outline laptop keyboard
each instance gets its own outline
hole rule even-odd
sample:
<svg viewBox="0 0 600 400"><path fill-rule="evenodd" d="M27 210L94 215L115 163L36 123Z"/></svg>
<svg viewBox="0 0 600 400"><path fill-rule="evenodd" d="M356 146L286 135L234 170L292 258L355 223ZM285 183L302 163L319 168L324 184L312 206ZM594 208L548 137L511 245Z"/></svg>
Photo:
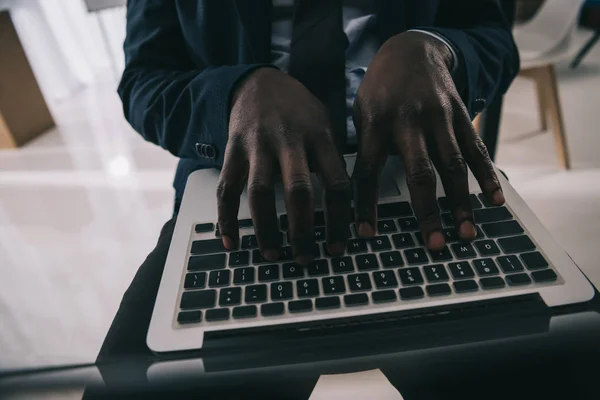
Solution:
<svg viewBox="0 0 600 400"><path fill-rule="evenodd" d="M443 251L431 252L425 247L409 202L382 203L378 207L377 237L367 239L359 238L353 224L350 228L346 254L331 258L327 253L324 214L318 210L315 215L315 261L304 267L293 263L287 228L287 215L280 215L282 253L279 262L270 262L261 257L250 219L239 220L241 236L240 248L229 252L223 247L217 225L211 222L195 224L177 315L178 324L215 324L229 320L251 320L262 317L272 318L286 314L315 313L324 310L367 307L372 304L403 302L418 302L433 297L459 296L466 293L503 290L508 291L515 287L557 283L559 277L507 207L493 207L480 195L470 194L477 226L477 239L469 243L459 241L446 198L439 198L447 246ZM195 240L198 235L215 237Z"/></svg>

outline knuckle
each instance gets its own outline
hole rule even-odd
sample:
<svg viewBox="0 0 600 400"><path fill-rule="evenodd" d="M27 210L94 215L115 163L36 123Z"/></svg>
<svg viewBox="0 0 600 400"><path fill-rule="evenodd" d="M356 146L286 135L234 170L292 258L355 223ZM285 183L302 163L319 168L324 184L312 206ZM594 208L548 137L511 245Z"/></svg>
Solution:
<svg viewBox="0 0 600 400"><path fill-rule="evenodd" d="M312 193L312 188L310 183L310 179L308 175L303 173L297 173L290 176L289 181L287 185L287 192L294 196L298 196L307 195Z"/></svg>
<svg viewBox="0 0 600 400"><path fill-rule="evenodd" d="M407 184L409 187L416 186L430 185L435 184L435 172L431 164L428 162L421 161L409 167L407 171Z"/></svg>
<svg viewBox="0 0 600 400"><path fill-rule="evenodd" d="M464 159L461 154L457 153L453 153L445 160L444 167L447 173L451 175L463 176L467 174L467 165Z"/></svg>
<svg viewBox="0 0 600 400"><path fill-rule="evenodd" d="M255 177L252 181L248 183L248 193L249 197L259 197L269 195L272 191L271 187L266 180L259 178Z"/></svg>
<svg viewBox="0 0 600 400"><path fill-rule="evenodd" d="M223 179L218 182L216 193L218 201L222 203L226 203L230 201L235 197L236 191L234 188L234 185Z"/></svg>

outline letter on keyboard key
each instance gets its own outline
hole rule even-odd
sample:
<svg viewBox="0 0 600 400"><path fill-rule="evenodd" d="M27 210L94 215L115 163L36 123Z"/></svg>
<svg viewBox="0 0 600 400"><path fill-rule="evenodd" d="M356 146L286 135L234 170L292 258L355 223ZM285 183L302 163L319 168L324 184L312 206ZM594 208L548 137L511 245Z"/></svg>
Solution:
<svg viewBox="0 0 600 400"><path fill-rule="evenodd" d="M423 277L418 267L414 267L410 268L403 268L398 270L398 274L403 285L407 285L422 284L423 282Z"/></svg>
<svg viewBox="0 0 600 400"><path fill-rule="evenodd" d="M231 288L225 288L220 291L219 296L219 304L221 307L239 304L241 303L241 287L233 287Z"/></svg>
<svg viewBox="0 0 600 400"><path fill-rule="evenodd" d="M483 276L498 275L499 271L493 259L489 258L484 259L479 259L472 262L479 276Z"/></svg>
<svg viewBox="0 0 600 400"><path fill-rule="evenodd" d="M354 267L353 262L351 257L343 257L335 258L331 259L331 262L334 273L340 274L338 273L354 272Z"/></svg>
<svg viewBox="0 0 600 400"><path fill-rule="evenodd" d="M201 322L202 318L202 312L200 311L185 311L187 312L182 312L178 313L178 317L177 319L178 323L183 324L185 324Z"/></svg>
<svg viewBox="0 0 600 400"><path fill-rule="evenodd" d="M340 294L345 293L346 289L345 288L345 284L344 280L342 276L335 276L331 277L326 277L321 279L323 288L324 294L328 295L333 294Z"/></svg>
<svg viewBox="0 0 600 400"><path fill-rule="evenodd" d="M555 281L557 280L557 276L555 272L553 270L549 269L544 269L546 270L533 271L532 276L535 282L548 282Z"/></svg>
<svg viewBox="0 0 600 400"><path fill-rule="evenodd" d="M477 291L479 287L476 282L477 281L471 280L466 280L462 281L457 281L453 283L454 288L457 293L461 293L468 292Z"/></svg>
<svg viewBox="0 0 600 400"><path fill-rule="evenodd" d="M524 252L536 249L534 244L529 237L523 235L521 236L517 236L505 238L498 239L499 244L506 253L511 253Z"/></svg>
<svg viewBox="0 0 600 400"><path fill-rule="evenodd" d="M211 254L213 255L195 256L190 256L188 263L188 270L195 271L204 270L204 271L224 268L225 264L225 254Z"/></svg>
<svg viewBox="0 0 600 400"><path fill-rule="evenodd" d="M357 255L355 258L358 270L361 271L377 269L380 268L375 254L364 254L362 255Z"/></svg>
<svg viewBox="0 0 600 400"><path fill-rule="evenodd" d="M548 267L548 263L544 258L539 252L533 252L529 253L525 253L520 255L521 259L522 259L529 270L533 270L542 269Z"/></svg>
<svg viewBox="0 0 600 400"><path fill-rule="evenodd" d="M404 254L408 264L425 264L429 262L429 260L426 253L424 249L420 248L413 248L415 249L404 250Z"/></svg>
<svg viewBox="0 0 600 400"><path fill-rule="evenodd" d="M360 239L349 239L347 243L347 247L348 253L352 254L357 253L365 252L367 251L367 247L366 240L364 239L358 238Z"/></svg>
<svg viewBox="0 0 600 400"><path fill-rule="evenodd" d="M473 211L475 222L478 224L482 224L499 221L508 220L512 219L512 215L506 207L496 207L492 208L488 208L475 210Z"/></svg>
<svg viewBox="0 0 600 400"><path fill-rule="evenodd" d="M503 256L496 258L499 264L505 274L516 272L523 271L524 269L521 263L518 258L514 255L510 255L508 256Z"/></svg>
<svg viewBox="0 0 600 400"><path fill-rule="evenodd" d="M345 295L344 297L344 301L345 305L350 307L354 306L367 305L368 303L368 298L367 294L362 293L360 294L355 294Z"/></svg>
<svg viewBox="0 0 600 400"><path fill-rule="evenodd" d="M340 306L340 301L339 297L335 296L334 297L330 297L318 298L315 300L315 305L317 309L330 309L339 308Z"/></svg>
<svg viewBox="0 0 600 400"><path fill-rule="evenodd" d="M288 309L290 313L294 313L309 312L313 310L313 305L312 300L306 299L304 300L300 300L292 301L288 302Z"/></svg>
<svg viewBox="0 0 600 400"><path fill-rule="evenodd" d="M235 307L233 310L232 314L233 318L239 319L244 318L251 318L256 317L257 313L257 309L255 305L249 305L247 306L243 306Z"/></svg>
<svg viewBox="0 0 600 400"><path fill-rule="evenodd" d="M264 284L255 285L247 286L245 290L245 299L244 297L246 303L254 303L265 302L267 299L267 286Z"/></svg>
<svg viewBox="0 0 600 400"><path fill-rule="evenodd" d="M385 268L389 268L400 267L404 265L403 259L399 251L392 251L388 252L380 253L379 255L382 264Z"/></svg>
<svg viewBox="0 0 600 400"><path fill-rule="evenodd" d="M286 279L291 279L300 278L304 277L304 267L295 263L287 263L282 265L283 273L283 278Z"/></svg>
<svg viewBox="0 0 600 400"><path fill-rule="evenodd" d="M476 252L475 251L470 243L466 243L462 242L460 243L455 243L451 245L453 251L457 258L462 259L469 258L473 258L477 256Z"/></svg>
<svg viewBox="0 0 600 400"><path fill-rule="evenodd" d="M377 222L377 232L381 234L392 233L396 232L398 230L397 229L393 220L387 219L389 220L381 220Z"/></svg>
<svg viewBox="0 0 600 400"><path fill-rule="evenodd" d="M483 230L488 237L492 237L509 236L523 233L525 231L523 229L517 221L511 220L513 221L508 221L493 223L483 224L482 227Z"/></svg>
<svg viewBox="0 0 600 400"><path fill-rule="evenodd" d="M280 302L276 303L264 304L261 307L261 312L262 316L274 316L283 314L285 308L284 303Z"/></svg>
<svg viewBox="0 0 600 400"><path fill-rule="evenodd" d="M419 286L414 286L416 287L405 288L399 289L399 294L401 299L404 300L409 300L421 298L424 296L424 292L422 288Z"/></svg>
<svg viewBox="0 0 600 400"><path fill-rule="evenodd" d="M271 284L271 299L274 301L291 299L293 296L293 287L291 282L276 282Z"/></svg>
<svg viewBox="0 0 600 400"><path fill-rule="evenodd" d="M385 250L390 250L391 248L391 244L387 236L379 236L371 239L370 240L371 247L372 251L376 251L377 252Z"/></svg>
<svg viewBox="0 0 600 400"><path fill-rule="evenodd" d="M371 294L373 302L376 303L380 303L396 301L397 297L394 290L382 290L380 291L376 291Z"/></svg>
<svg viewBox="0 0 600 400"><path fill-rule="evenodd" d="M500 254L500 250L493 240L480 240L482 241L477 241L474 243L476 248L482 256L488 256Z"/></svg>
<svg viewBox="0 0 600 400"><path fill-rule="evenodd" d="M531 283L531 278L525 273L519 273L517 274L511 274L506 276L506 280L507 282L510 286L514 286L527 285Z"/></svg>
<svg viewBox="0 0 600 400"><path fill-rule="evenodd" d="M505 284L504 280L500 277L491 277L487 278L481 278L480 281L480 285L485 289L491 289L502 288L506 285Z"/></svg>
<svg viewBox="0 0 600 400"><path fill-rule="evenodd" d="M320 260L315 260L309 264L306 268L309 276L318 276L329 275L329 270L328 261L325 259L318 259Z"/></svg>
<svg viewBox="0 0 600 400"><path fill-rule="evenodd" d="M187 289L194 289L203 288L206 284L206 273L204 272L200 272L196 273L190 273L186 274L186 276L184 284L184 288Z"/></svg>
<svg viewBox="0 0 600 400"><path fill-rule="evenodd" d="M465 279L474 277L474 273L468 262L458 262L454 263L449 263L448 265L454 279Z"/></svg>
<svg viewBox="0 0 600 400"><path fill-rule="evenodd" d="M410 233L403 233L399 234L392 235L392 239L396 248L402 248L411 247L415 245L415 243Z"/></svg>
<svg viewBox="0 0 600 400"><path fill-rule="evenodd" d="M349 286L351 291L355 292L356 291L361 291L370 290L372 286L371 287L371 283L368 273L360 273L358 274L352 274L347 276Z"/></svg>
<svg viewBox="0 0 600 400"><path fill-rule="evenodd" d="M230 313L228 308L223 308L219 309L215 309L207 310L206 313L206 320L211 322L213 321L217 321L228 320L230 316Z"/></svg>
<svg viewBox="0 0 600 400"><path fill-rule="evenodd" d="M193 242L191 248L191 254L206 254L224 252L228 250L223 246L222 239L211 239L209 240L198 240Z"/></svg>
<svg viewBox="0 0 600 400"><path fill-rule="evenodd" d="M268 281L270 281L279 280L280 276L279 275L279 266L275 264L271 265L259 266L258 273L259 281L263 282Z"/></svg>
<svg viewBox="0 0 600 400"><path fill-rule="evenodd" d="M441 284L428 285L426 288L427 294L430 296L438 296L449 295L453 292L452 291L450 287L447 283L439 283Z"/></svg>
<svg viewBox="0 0 600 400"><path fill-rule="evenodd" d="M419 230L419 226L417 221L415 217L405 217L407 218L402 218L398 219L398 223L402 232L408 232L417 231Z"/></svg>
<svg viewBox="0 0 600 400"><path fill-rule="evenodd" d="M386 270L384 271L378 271L372 273L375 284L378 289L389 288L394 288L398 286L398 282L393 271L391 270Z"/></svg>
<svg viewBox="0 0 600 400"><path fill-rule="evenodd" d="M431 282L435 282L448 281L449 277L445 269L443 264L432 265L424 266L423 269L428 281Z"/></svg>
<svg viewBox="0 0 600 400"><path fill-rule="evenodd" d="M216 300L216 290L203 290L201 291L184 292L181 299L180 308L183 309L206 308L210 308L215 306Z"/></svg>

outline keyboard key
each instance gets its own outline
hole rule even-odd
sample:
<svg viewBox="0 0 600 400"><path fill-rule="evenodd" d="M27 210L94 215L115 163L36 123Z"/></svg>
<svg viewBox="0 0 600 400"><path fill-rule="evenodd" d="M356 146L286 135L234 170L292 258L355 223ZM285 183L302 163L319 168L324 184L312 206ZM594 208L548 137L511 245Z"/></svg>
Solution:
<svg viewBox="0 0 600 400"><path fill-rule="evenodd" d="M496 207L492 208L488 208L475 210L473 211L474 219L477 224L482 224L512 219L513 217L506 207Z"/></svg>
<svg viewBox="0 0 600 400"><path fill-rule="evenodd" d="M315 305L317 309L330 309L339 308L340 306L340 301L339 297L335 296L331 297L329 297L317 298L315 301Z"/></svg>
<svg viewBox="0 0 600 400"><path fill-rule="evenodd" d="M512 286L516 286L527 285L531 283L531 278L525 273L518 273L520 274L515 274L507 275L505 278L508 285Z"/></svg>
<svg viewBox="0 0 600 400"><path fill-rule="evenodd" d="M288 230L288 219L286 214L279 216L280 224L281 231L282 230Z"/></svg>
<svg viewBox="0 0 600 400"><path fill-rule="evenodd" d="M423 277L418 267L414 267L410 268L403 268L398 270L399 277L403 285L407 285L422 284L423 282Z"/></svg>
<svg viewBox="0 0 600 400"><path fill-rule="evenodd" d="M304 300L300 300L292 301L288 302L288 309L290 313L294 313L309 312L313 310L313 305L312 300L306 299Z"/></svg>
<svg viewBox="0 0 600 400"><path fill-rule="evenodd" d="M446 212L441 214L441 218L444 225L445 226L453 227L454 225L454 219L451 213Z"/></svg>
<svg viewBox="0 0 600 400"><path fill-rule="evenodd" d="M401 299L404 300L409 300L421 298L424 296L424 292L422 288L419 286L414 286L416 287L405 288L399 289L399 294Z"/></svg>
<svg viewBox="0 0 600 400"><path fill-rule="evenodd" d="M195 256L190 256L188 263L188 270L193 271L204 270L204 271L224 268L226 255L224 254L211 254L213 255Z"/></svg>
<svg viewBox="0 0 600 400"><path fill-rule="evenodd" d="M404 254L408 264L424 264L429 262L429 260L426 253L424 249L420 248L413 248L415 249L404 250Z"/></svg>
<svg viewBox="0 0 600 400"><path fill-rule="evenodd" d="M243 268L238 268L234 270L234 274L233 283L240 285L246 284L253 283L255 279L255 268L251 267L245 267Z"/></svg>
<svg viewBox="0 0 600 400"><path fill-rule="evenodd" d="M470 265L466 262L456 262L448 264L448 266L454 279L463 279L470 278L474 277L474 272Z"/></svg>
<svg viewBox="0 0 600 400"><path fill-rule="evenodd" d="M204 290L200 291L183 292L180 305L180 309L206 308L210 308L215 306L216 300L216 290Z"/></svg>
<svg viewBox="0 0 600 400"><path fill-rule="evenodd" d="M274 265L270 265L260 266L258 269L258 275L259 281L263 282L270 281L279 280L279 269L278 265L272 264Z"/></svg>
<svg viewBox="0 0 600 400"><path fill-rule="evenodd" d="M482 204L486 207L495 207L495 206L488 202L487 199L483 193L480 193L478 196Z"/></svg>
<svg viewBox="0 0 600 400"><path fill-rule="evenodd" d="M291 299L293 296L293 286L291 282L274 282L276 283L271 283L270 288L271 294L271 298L273 301Z"/></svg>
<svg viewBox="0 0 600 400"><path fill-rule="evenodd" d="M368 303L368 298L367 294L362 293L360 294L353 294L345 295L344 298L344 303L345 305L350 307L354 306L367 305Z"/></svg>
<svg viewBox="0 0 600 400"><path fill-rule="evenodd" d="M381 234L392 233L397 232L397 229L395 224L393 220L387 219L389 220L381 220L377 222L377 232Z"/></svg>
<svg viewBox="0 0 600 400"><path fill-rule="evenodd" d="M389 288L394 288L398 286L398 282L395 276L394 271L390 270L383 271L378 271L372 273L375 284L378 289Z"/></svg>
<svg viewBox="0 0 600 400"><path fill-rule="evenodd" d="M315 211L314 218L314 226L325 226L325 216L323 211Z"/></svg>
<svg viewBox="0 0 600 400"><path fill-rule="evenodd" d="M215 229L215 235L216 237L220 237L221 236L219 230L219 226L217 222Z"/></svg>
<svg viewBox="0 0 600 400"><path fill-rule="evenodd" d="M208 240L200 240L192 242L191 251L192 254L201 254L220 253L228 250L223 246L222 239L210 239Z"/></svg>
<svg viewBox="0 0 600 400"><path fill-rule="evenodd" d="M513 255L507 256L501 256L496 259L500 266L503 272L507 274L510 273L523 271L524 269L522 265L517 256Z"/></svg>
<svg viewBox="0 0 600 400"><path fill-rule="evenodd" d="M360 291L369 290L372 288L370 279L368 273L361 273L357 274L352 274L347 276L349 286L351 291L355 292L356 291Z"/></svg>
<svg viewBox="0 0 600 400"><path fill-rule="evenodd" d="M505 284L504 280L500 277L491 277L487 278L481 278L480 280L480 284L483 289L491 289L502 288L506 285Z"/></svg>
<svg viewBox="0 0 600 400"><path fill-rule="evenodd" d="M203 288L206 284L206 273L204 272L201 272L197 273L190 273L186 274L184 285L185 290L186 289L192 289Z"/></svg>
<svg viewBox="0 0 600 400"><path fill-rule="evenodd" d="M315 232L314 237L316 242L325 241L326 239L326 229L323 227L317 227L316 229L315 227Z"/></svg>
<svg viewBox="0 0 600 400"><path fill-rule="evenodd" d="M206 320L209 321L217 321L228 320L230 316L230 310L227 308L222 308L220 309L215 309L207 310L206 313Z"/></svg>
<svg viewBox="0 0 600 400"><path fill-rule="evenodd" d="M394 217L400 217L404 216L413 215L412 208L408 202L398 202L394 203L379 204L377 208L377 214L378 218L384 219Z"/></svg>
<svg viewBox="0 0 600 400"><path fill-rule="evenodd" d="M319 296L320 294L318 280L316 279L309 279L305 280L300 280L296 282L297 290L298 297L308 297Z"/></svg>
<svg viewBox="0 0 600 400"><path fill-rule="evenodd" d="M245 287L245 294L244 299L246 303L256 303L263 302L267 301L267 285L263 284L253 285Z"/></svg>
<svg viewBox="0 0 600 400"><path fill-rule="evenodd" d="M282 268L283 272L283 278L286 279L291 279L300 278L304 277L304 267L295 263L285 263L287 264L283 264Z"/></svg>
<svg viewBox="0 0 600 400"><path fill-rule="evenodd" d="M179 312L178 315L177 319L178 323L183 324L195 323L203 321L202 320L202 312L200 311L185 311L183 312Z"/></svg>
<svg viewBox="0 0 600 400"><path fill-rule="evenodd" d="M452 255L448 247L444 247L444 249L440 251L429 251L429 253L433 261L436 262L449 261L453 259Z"/></svg>
<svg viewBox="0 0 600 400"><path fill-rule="evenodd" d="M475 246L479 252L481 256L488 256L500 254L500 250L496 244L493 240L481 240L483 241L478 241L474 242Z"/></svg>
<svg viewBox="0 0 600 400"><path fill-rule="evenodd" d="M544 258L539 252L533 252L529 253L526 253L519 255L524 262L528 270L533 270L542 269L548 267L548 263Z"/></svg>
<svg viewBox="0 0 600 400"><path fill-rule="evenodd" d="M232 288L225 288L220 291L219 296L219 305L223 307L224 306L236 305L241 303L241 287L234 287Z"/></svg>
<svg viewBox="0 0 600 400"><path fill-rule="evenodd" d="M285 246L281 248L281 253L279 261L292 261L293 259L293 252L291 246Z"/></svg>
<svg viewBox="0 0 600 400"><path fill-rule="evenodd" d="M202 223L200 224L196 224L195 227L195 232L197 233L212 232L214 229L214 224L212 223Z"/></svg>
<svg viewBox="0 0 600 400"><path fill-rule="evenodd" d="M382 303L395 301L398 299L394 290L383 290L381 291L372 292L371 296L374 303Z"/></svg>
<svg viewBox="0 0 600 400"><path fill-rule="evenodd" d="M329 275L330 271L329 270L328 261L324 259L318 259L320 260L315 260L309 264L306 268L307 270L308 276L318 276Z"/></svg>
<svg viewBox="0 0 600 400"><path fill-rule="evenodd" d="M427 295L431 296L438 296L449 295L453 292L452 291L450 287L447 283L442 283L438 284L430 285L426 286Z"/></svg>
<svg viewBox="0 0 600 400"><path fill-rule="evenodd" d="M341 273L354 272L354 267L353 262L351 257L338 257L340 258L335 258L331 259L331 262L334 273Z"/></svg>
<svg viewBox="0 0 600 400"><path fill-rule="evenodd" d="M535 245L529 237L523 235L521 236L517 236L505 238L498 239L498 242L502 248L506 253L511 253L524 252L535 249Z"/></svg>
<svg viewBox="0 0 600 400"><path fill-rule="evenodd" d="M480 226L478 225L476 225L476 238L484 238L485 236L485 235L482 230Z"/></svg>
<svg viewBox="0 0 600 400"><path fill-rule="evenodd" d="M419 230L419 226L417 221L415 217L408 217L404 218L398 219L398 224L402 232L408 232L417 231Z"/></svg>
<svg viewBox="0 0 600 400"><path fill-rule="evenodd" d="M250 256L250 252L248 251L240 251L238 252L233 252L229 254L229 264L228 262L229 267L247 266L249 263Z"/></svg>
<svg viewBox="0 0 600 400"><path fill-rule="evenodd" d="M541 270L532 272L531 276L532 276L535 282L546 282L555 281L557 280L557 276L555 272L553 270L549 269L544 269L546 270Z"/></svg>
<svg viewBox="0 0 600 400"><path fill-rule="evenodd" d="M428 265L423 267L423 270L429 282L434 282L447 281L449 278L448 274L442 264L438 264L434 265Z"/></svg>
<svg viewBox="0 0 600 400"><path fill-rule="evenodd" d="M283 314L285 309L284 303L280 302L276 302L278 303L273 303L265 304L261 305L261 315L264 316L274 316Z"/></svg>
<svg viewBox="0 0 600 400"><path fill-rule="evenodd" d="M379 256L382 264L385 268L389 268L400 267L404 265L403 259L399 251L392 251L388 252L380 253Z"/></svg>
<svg viewBox="0 0 600 400"><path fill-rule="evenodd" d="M460 240L458 235L455 229L453 228L444 228L442 231L443 234L447 243L456 242Z"/></svg>
<svg viewBox="0 0 600 400"><path fill-rule="evenodd" d="M252 263L254 264L258 264L265 263L269 262L269 261L262 257L260 250L256 249L252 251Z"/></svg>
<svg viewBox="0 0 600 400"><path fill-rule="evenodd" d="M401 248L412 247L416 244L415 243L410 233L404 233L400 234L396 234L392 236L392 239L396 248Z"/></svg>
<svg viewBox="0 0 600 400"><path fill-rule="evenodd" d="M331 277L322 278L321 280L323 288L324 294L328 295L333 294L341 294L346 292L345 283L343 277L339 276L335 276Z"/></svg>
<svg viewBox="0 0 600 400"><path fill-rule="evenodd" d="M497 275L499 272L499 270L495 263L493 259L489 258L484 259L477 259L472 262L479 276L484 276Z"/></svg>
<svg viewBox="0 0 600 400"><path fill-rule="evenodd" d="M359 271L378 269L379 265L375 254L365 254L361 255L356 255L355 260L356 264Z"/></svg>
<svg viewBox="0 0 600 400"><path fill-rule="evenodd" d="M209 276L209 287L215 287L228 286L230 282L231 276L231 270L219 270L217 271L212 271Z"/></svg>
<svg viewBox="0 0 600 400"><path fill-rule="evenodd" d="M460 259L471 258L473 258L477 256L477 254L470 243L460 242L462 243L457 243L451 244L451 247L456 257Z"/></svg>
<svg viewBox="0 0 600 400"><path fill-rule="evenodd" d="M512 221L499 222L495 223L483 224L482 228L487 236L491 237L510 236L523 233L524 231L523 229L517 221L512 220Z"/></svg>
<svg viewBox="0 0 600 400"><path fill-rule="evenodd" d="M347 247L348 253L353 254L357 253L366 252L367 250L367 246L366 241L367 240L363 239L358 238L360 239L349 239L347 245Z"/></svg>
<svg viewBox="0 0 600 400"><path fill-rule="evenodd" d="M465 280L463 281L459 281L453 282L454 290L458 293L477 291L479 287L475 281L473 280Z"/></svg>
<svg viewBox="0 0 600 400"><path fill-rule="evenodd" d="M246 318L251 318L256 317L257 313L257 307L254 305L246 305L248 306L244 306L234 307L233 310L232 314L233 318L237 319Z"/></svg>
<svg viewBox="0 0 600 400"><path fill-rule="evenodd" d="M258 244L257 242L256 235L246 235L241 237L241 248L244 249L254 249L258 248Z"/></svg>
<svg viewBox="0 0 600 400"><path fill-rule="evenodd" d="M385 250L390 250L391 248L391 244L387 236L379 236L371 239L370 240L371 247L372 251L377 251L377 252Z"/></svg>

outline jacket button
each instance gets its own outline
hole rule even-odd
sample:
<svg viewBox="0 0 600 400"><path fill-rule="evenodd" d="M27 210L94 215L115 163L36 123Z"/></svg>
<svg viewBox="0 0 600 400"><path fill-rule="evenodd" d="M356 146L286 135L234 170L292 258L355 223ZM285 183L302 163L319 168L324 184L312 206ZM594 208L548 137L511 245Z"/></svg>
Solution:
<svg viewBox="0 0 600 400"><path fill-rule="evenodd" d="M217 155L216 149L211 145L204 145L206 146L204 150L204 151L206 158L213 159L215 159Z"/></svg>
<svg viewBox="0 0 600 400"><path fill-rule="evenodd" d="M475 100L474 105L474 112L476 113L480 113L485 109L486 105L486 100L482 98L479 98Z"/></svg>
<svg viewBox="0 0 600 400"><path fill-rule="evenodd" d="M207 158L206 153L206 144L198 143L196 143L195 146L195 151L198 156L202 158Z"/></svg>

